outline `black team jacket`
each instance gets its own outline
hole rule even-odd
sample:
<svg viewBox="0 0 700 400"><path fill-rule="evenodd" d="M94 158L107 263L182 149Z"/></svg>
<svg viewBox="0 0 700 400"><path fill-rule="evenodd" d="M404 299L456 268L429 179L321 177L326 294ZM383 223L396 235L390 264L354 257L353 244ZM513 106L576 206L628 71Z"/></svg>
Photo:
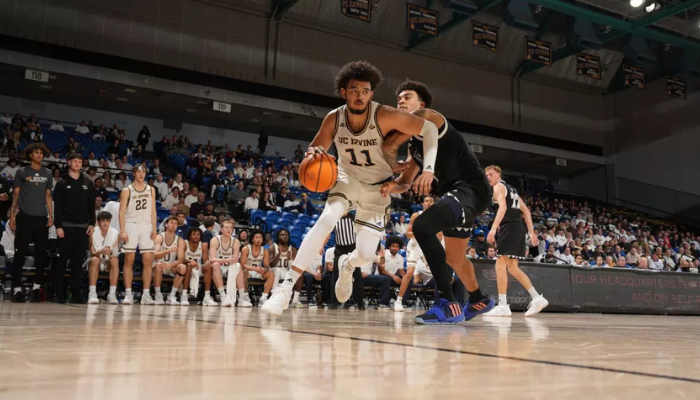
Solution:
<svg viewBox="0 0 700 400"><path fill-rule="evenodd" d="M59 180L54 189L53 197L54 203L54 224L56 228L81 227L87 227L91 225L95 225L96 220L95 209L95 204L96 192L93 182L82 173L78 179L73 179L67 171Z"/></svg>

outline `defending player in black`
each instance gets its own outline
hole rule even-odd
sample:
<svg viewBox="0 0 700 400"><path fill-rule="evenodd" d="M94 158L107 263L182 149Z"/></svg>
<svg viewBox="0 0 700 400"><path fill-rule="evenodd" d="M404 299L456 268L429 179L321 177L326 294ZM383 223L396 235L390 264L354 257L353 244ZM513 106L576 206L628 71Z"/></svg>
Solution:
<svg viewBox="0 0 700 400"><path fill-rule="evenodd" d="M548 301L536 291L531 282L524 272L518 268L518 260L526 257L526 226L533 246L537 246L539 240L534 232L530 210L519 196L517 190L501 180L501 168L497 166L488 166L485 170L487 178L494 191L494 200L499 207L487 239L491 245L497 244L498 257L496 262L497 284L499 295L499 305L483 316L511 316L511 311L507 303L506 295L507 289L508 273L515 277L531 295L532 299L525 316L535 315L548 305Z"/></svg>
<svg viewBox="0 0 700 400"><path fill-rule="evenodd" d="M434 192L441 197L432 207L421 214L414 222L413 231L434 277L440 298L429 311L414 318L417 324L449 324L462 322L490 310L495 303L481 293L472 264L465 256L475 217L482 213L490 203L492 190L475 155L461 133L449 124L444 116L429 108L432 102L432 96L427 86L419 82L406 81L397 88L398 109L421 117L435 124L439 132L437 161L435 166L424 166L428 168L435 168ZM398 178L383 185L382 192L386 195L405 192L410 187L419 171L424 167L422 156L422 142L420 137L410 137L398 131L387 136L383 148L385 157L392 166L399 164L405 168ZM469 293L469 301L463 306L457 303L451 289L451 276L448 269L448 264L452 267L465 285ZM410 138L408 159L402 163L397 162L396 156L399 146ZM445 243L444 250L436 235L443 231Z"/></svg>

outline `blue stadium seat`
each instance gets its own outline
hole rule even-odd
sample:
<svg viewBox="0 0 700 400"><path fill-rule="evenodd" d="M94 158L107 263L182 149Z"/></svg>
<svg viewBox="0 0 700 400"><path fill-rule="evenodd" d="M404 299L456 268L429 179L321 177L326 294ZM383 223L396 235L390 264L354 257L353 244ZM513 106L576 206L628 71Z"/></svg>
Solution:
<svg viewBox="0 0 700 400"><path fill-rule="evenodd" d="M422 210L422 205L418 204L412 204L410 208L411 210L411 214Z"/></svg>
<svg viewBox="0 0 700 400"><path fill-rule="evenodd" d="M250 210L250 216L249 218L250 224L255 225L260 225L265 217L265 212L261 210Z"/></svg>

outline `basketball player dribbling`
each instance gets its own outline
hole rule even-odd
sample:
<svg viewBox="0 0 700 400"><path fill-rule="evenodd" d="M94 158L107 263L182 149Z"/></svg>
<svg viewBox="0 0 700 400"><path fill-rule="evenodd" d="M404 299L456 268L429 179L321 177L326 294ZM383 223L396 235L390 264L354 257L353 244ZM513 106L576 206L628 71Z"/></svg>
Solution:
<svg viewBox="0 0 700 400"><path fill-rule="evenodd" d="M320 129L306 152L306 158L319 156L335 144L339 159L337 183L330 191L324 210L315 225L307 234L301 245L296 258L283 283L278 286L269 300L263 305L262 310L273 315L280 315L288 307L295 283L317 255L326 238L349 208L356 207L356 249L349 255L340 256L338 263L340 275L335 287L337 300L341 303L347 302L352 293L352 273L356 267L362 267L373 262L380 239L385 235L385 221L390 199L381 195L380 188L382 183L392 179L394 172L400 172L405 167L394 161L390 163L383 157L382 144L386 133L396 130L411 136L423 135L425 168L414 184L419 194L428 194L431 185L437 153L437 127L431 122L372 101L375 90L382 80L380 70L363 60L344 65L335 79L335 91L344 98L346 104L332 111L325 117Z"/></svg>
<svg viewBox="0 0 700 400"><path fill-rule="evenodd" d="M409 139L409 157L405 163L407 167L398 178L383 185L382 192L385 196L406 191L424 165L435 165L435 193L442 198L415 219L412 230L433 275L440 298L427 313L417 316L414 321L419 324L452 324L468 320L493 308L494 301L483 295L479 288L473 266L465 256L475 217L482 213L490 203L492 190L474 153L460 132L450 125L443 115L427 108L432 104L432 95L426 85L419 82L407 81L397 87L398 109L414 114L432 122L439 127L439 141L437 165L428 163L421 155L425 143L420 136L410 136L400 131L385 140L383 149L386 158L394 161L400 144ZM449 272L448 263L454 270L469 292L469 300L464 307L457 303L451 287L452 276ZM443 232L445 244L444 249L436 234Z"/></svg>
<svg viewBox="0 0 700 400"><path fill-rule="evenodd" d="M152 274L153 260L155 248L154 242L157 232L157 222L155 204L155 190L145 182L146 170L143 165L138 165L133 168L134 182L122 190L120 197L119 221L120 231L120 239L122 243L122 252L125 256L123 275L126 292L122 305L133 305L132 281L133 277L133 266L137 247L142 257L143 267L142 277L143 289L141 305L151 305L156 303L150 294L150 289Z"/></svg>

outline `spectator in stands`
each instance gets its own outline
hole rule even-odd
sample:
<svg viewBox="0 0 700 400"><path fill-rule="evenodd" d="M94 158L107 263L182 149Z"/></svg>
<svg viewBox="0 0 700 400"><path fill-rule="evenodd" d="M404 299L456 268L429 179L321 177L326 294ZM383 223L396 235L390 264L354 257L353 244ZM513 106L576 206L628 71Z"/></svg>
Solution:
<svg viewBox="0 0 700 400"><path fill-rule="evenodd" d="M238 235L238 238L242 246L248 245L249 243L249 238L248 231L244 229L243 230L242 229Z"/></svg>
<svg viewBox="0 0 700 400"><path fill-rule="evenodd" d="M60 169L56 168L53 170L52 176L53 174L53 186L51 187L55 187L55 186L61 178L62 172Z"/></svg>
<svg viewBox="0 0 700 400"><path fill-rule="evenodd" d="M649 270L649 263L647 258L643 256L638 258L638 265L635 267L638 269L645 270ZM634 268L635 266L630 265L630 268Z"/></svg>
<svg viewBox="0 0 700 400"><path fill-rule="evenodd" d="M478 235L474 246L476 251L479 258L485 258L487 251L490 247L488 243L485 239L485 234L482 230L478 230L474 232Z"/></svg>
<svg viewBox="0 0 700 400"><path fill-rule="evenodd" d="M208 244L209 244L211 240L215 235L216 237L218 233L217 233L212 230L214 230L215 222L213 218L205 218L204 221L203 227L204 227L202 235L202 242ZM202 215L203 217L203 212Z"/></svg>
<svg viewBox="0 0 700 400"><path fill-rule="evenodd" d="M621 257L617 259L616 263L616 267L621 268L628 268L625 257Z"/></svg>
<svg viewBox="0 0 700 400"><path fill-rule="evenodd" d="M144 125L139 132L137 136L137 143L144 149L146 148L151 136L150 132L147 126L145 125Z"/></svg>
<svg viewBox="0 0 700 400"><path fill-rule="evenodd" d="M301 145L298 145L295 151L294 152L294 162L299 163L303 160L305 153Z"/></svg>
<svg viewBox="0 0 700 400"><path fill-rule="evenodd" d="M94 182L96 194L98 196L105 200L108 199L108 192L103 186L103 182L105 181L101 178L100 177L96 178Z"/></svg>
<svg viewBox="0 0 700 400"><path fill-rule="evenodd" d="M632 267L636 267L638 264L641 257L639 253L638 252L637 247L632 247L625 257L626 259L627 264ZM624 240L624 237L620 238Z"/></svg>
<svg viewBox="0 0 700 400"><path fill-rule="evenodd" d="M3 114L1 115L0 116L0 122L10 125L12 124L12 118L7 114Z"/></svg>
<svg viewBox="0 0 700 400"><path fill-rule="evenodd" d="M162 203L162 207L170 209L179 203L179 193L180 189L179 188L174 186L172 191L166 198Z"/></svg>
<svg viewBox="0 0 700 400"><path fill-rule="evenodd" d="M97 195L96 196L95 198L94 211L96 218L102 210L103 212L102 202L103 204L103 198Z"/></svg>
<svg viewBox="0 0 700 400"><path fill-rule="evenodd" d="M567 246L566 248L565 246L564 252L559 254L558 257L567 264L573 264L575 261L575 259L571 252L571 248Z"/></svg>
<svg viewBox="0 0 700 400"><path fill-rule="evenodd" d="M177 211L176 214L177 224L176 235L186 240L186 236L187 232L189 229L189 225L185 213L181 211Z"/></svg>
<svg viewBox="0 0 700 400"><path fill-rule="evenodd" d="M190 209L185 203L185 196L181 193L178 198L178 202L175 206L175 208L177 208L179 212L182 212L185 216L189 216L190 214Z"/></svg>
<svg viewBox="0 0 700 400"><path fill-rule="evenodd" d="M217 170L211 178L211 191L210 195L212 198L216 198L217 192L219 190L225 193L224 179L221 175L221 171Z"/></svg>
<svg viewBox="0 0 700 400"><path fill-rule="evenodd" d="M309 198L307 193L302 193L301 196L302 200L299 204L298 209L300 214L305 214L309 216L313 216L316 212L315 208Z"/></svg>
<svg viewBox="0 0 700 400"><path fill-rule="evenodd" d="M597 267L605 267L605 261L603 257L601 256L597 256L595 260L595 262L594 266Z"/></svg>
<svg viewBox="0 0 700 400"><path fill-rule="evenodd" d="M91 131L90 130L86 125L85 121L81 121L81 123L75 128L75 132L78 133L83 134L87 134Z"/></svg>
<svg viewBox="0 0 700 400"><path fill-rule="evenodd" d="M497 258L496 250L494 247L490 246L488 246L485 259L490 260L494 260L494 262Z"/></svg>
<svg viewBox="0 0 700 400"><path fill-rule="evenodd" d="M577 266L581 267L584 266L588 266L591 264L586 263L584 260L582 255L577 255L574 261L573 266Z"/></svg>
<svg viewBox="0 0 700 400"><path fill-rule="evenodd" d="M258 195L257 190L253 189L249 191L249 197L246 198L244 206L244 212L246 212L250 210L254 210L258 209L259 205Z"/></svg>
<svg viewBox="0 0 700 400"><path fill-rule="evenodd" d="M159 159L155 159L153 162L153 166L151 167L150 172L152 174L161 174L160 164L160 160ZM134 156L134 158L138 158L136 157Z"/></svg>
<svg viewBox="0 0 700 400"><path fill-rule="evenodd" d="M614 267L616 266L615 261L612 256L606 256L605 261L605 266L608 267Z"/></svg>
<svg viewBox="0 0 700 400"><path fill-rule="evenodd" d="M121 162L121 168L118 169L120 169L130 171L134 168L133 167L128 161L128 157L127 156L123 156Z"/></svg>
<svg viewBox="0 0 700 400"><path fill-rule="evenodd" d="M204 213L205 217L212 216L216 216L216 214L214 210L214 206L212 202L210 201L208 201L205 206L205 208Z"/></svg>
<svg viewBox="0 0 700 400"><path fill-rule="evenodd" d="M408 228L408 224L406 223L406 219L404 214L401 214L398 219L398 221L394 226L394 234L396 235L405 236L406 233Z"/></svg>
<svg viewBox="0 0 700 400"><path fill-rule="evenodd" d="M469 246L467 249L466 253L466 257L471 260L479 258L474 247Z"/></svg>
<svg viewBox="0 0 700 400"><path fill-rule="evenodd" d="M94 183L95 180L99 177L97 174L97 170L95 167L91 167L89 168L88 168L86 176Z"/></svg>
<svg viewBox="0 0 700 400"><path fill-rule="evenodd" d="M165 200L165 199L169 193L168 187L166 182L163 181L163 176L160 172L156 176L156 180L153 185L153 186L156 190L158 196L157 196L161 201Z"/></svg>
<svg viewBox="0 0 700 400"><path fill-rule="evenodd" d="M183 190L184 187L183 182L183 177L181 173L177 173L175 177L175 179L172 184L172 188L173 188L177 187L179 190Z"/></svg>
<svg viewBox="0 0 700 400"><path fill-rule="evenodd" d="M115 183L115 187L120 193L122 189L129 186L132 182L127 178L127 174L125 172L121 172L118 174L118 178Z"/></svg>
<svg viewBox="0 0 700 400"><path fill-rule="evenodd" d="M34 142L43 142L44 138L44 136L41 127L37 127L35 131L31 132L30 137L31 141Z"/></svg>
<svg viewBox="0 0 700 400"><path fill-rule="evenodd" d="M259 210L264 211L266 212L271 210L273 211L277 211L277 207L276 207L271 199L271 193L269 192L265 192L262 196L261 200L259 203Z"/></svg>
<svg viewBox="0 0 700 400"><path fill-rule="evenodd" d="M200 212L204 213L206 206L205 197L206 197L204 192L198 192L197 197L197 202L191 204L190 209L190 217L196 217L196 215Z"/></svg>
<svg viewBox="0 0 700 400"><path fill-rule="evenodd" d="M115 139L112 145L108 146L105 151L105 154L110 155L114 154L116 156L121 156L122 152L121 148L120 147L119 140Z"/></svg>
<svg viewBox="0 0 700 400"><path fill-rule="evenodd" d="M285 210L292 211L298 211L297 208L298 207L300 203L296 199L296 197L294 193L290 193L289 197L284 203L283 207Z"/></svg>
<svg viewBox="0 0 700 400"><path fill-rule="evenodd" d="M14 178L16 174L20 167L19 166L18 160L12 158L8 160L8 162L7 166L0 172L0 175L2 175L11 180L14 180Z"/></svg>
<svg viewBox="0 0 700 400"><path fill-rule="evenodd" d="M197 187L193 186L190 193L186 196L184 203L187 207L192 207L190 206L198 201L198 197L199 191Z"/></svg>

